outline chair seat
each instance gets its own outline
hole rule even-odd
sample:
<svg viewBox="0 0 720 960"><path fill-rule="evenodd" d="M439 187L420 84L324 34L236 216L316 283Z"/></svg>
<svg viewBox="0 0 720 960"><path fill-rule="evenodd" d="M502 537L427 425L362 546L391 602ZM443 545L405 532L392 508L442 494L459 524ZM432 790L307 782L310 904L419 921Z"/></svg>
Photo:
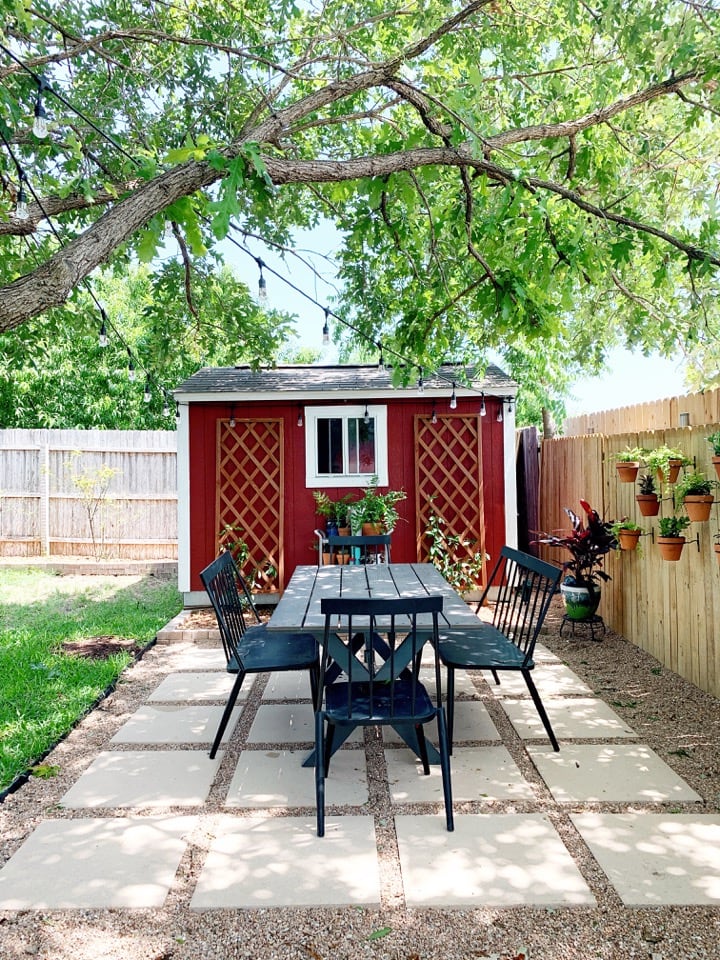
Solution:
<svg viewBox="0 0 720 960"><path fill-rule="evenodd" d="M438 650L441 661L445 666L461 669L532 669L535 663L498 629L489 624L480 624L477 629L440 632Z"/></svg>
<svg viewBox="0 0 720 960"><path fill-rule="evenodd" d="M380 722L410 722L414 724L426 722L435 717L436 709L424 685L418 683L414 685L415 698L413 703L413 682L408 680L395 680L393 684L373 683L372 710L370 700L370 684L357 682L350 684L346 682L334 683L325 688L325 716L333 724L371 725ZM351 688L350 701L350 714L348 715L349 688Z"/></svg>
<svg viewBox="0 0 720 960"><path fill-rule="evenodd" d="M318 660L317 643L314 636L302 633L288 633L268 631L264 624L248 628L238 646L238 654L247 673L294 670L314 667ZM238 663L235 656L230 657L227 667L228 672L238 673Z"/></svg>

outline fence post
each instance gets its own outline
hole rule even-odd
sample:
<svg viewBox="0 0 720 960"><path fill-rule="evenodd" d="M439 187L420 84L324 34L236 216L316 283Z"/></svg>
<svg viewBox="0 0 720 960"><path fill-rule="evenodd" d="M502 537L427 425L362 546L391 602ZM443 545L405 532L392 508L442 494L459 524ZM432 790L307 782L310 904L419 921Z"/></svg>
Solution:
<svg viewBox="0 0 720 960"><path fill-rule="evenodd" d="M41 516L41 526L42 552L44 556L50 556L50 466L49 445L46 441L42 449L43 459L42 472L44 477L41 487L41 498L40 502Z"/></svg>

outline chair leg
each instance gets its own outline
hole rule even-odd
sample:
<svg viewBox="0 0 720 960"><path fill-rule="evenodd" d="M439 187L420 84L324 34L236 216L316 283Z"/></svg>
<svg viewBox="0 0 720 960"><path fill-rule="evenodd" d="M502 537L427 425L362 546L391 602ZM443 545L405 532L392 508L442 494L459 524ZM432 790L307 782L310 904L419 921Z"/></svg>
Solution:
<svg viewBox="0 0 720 960"><path fill-rule="evenodd" d="M449 746L449 753L452 754L453 744L454 710L454 685L455 673L454 668L447 666L447 727Z"/></svg>
<svg viewBox="0 0 720 960"><path fill-rule="evenodd" d="M446 814L446 825L449 832L454 831L454 817L452 803L451 771L450 764L450 746L445 711L441 706L437 711L438 738L444 799Z"/></svg>
<svg viewBox="0 0 720 960"><path fill-rule="evenodd" d="M336 728L335 724L328 723L327 730L325 736L324 768L326 776L329 771L330 760L332 755Z"/></svg>
<svg viewBox="0 0 720 960"><path fill-rule="evenodd" d="M539 694L532 678L528 670L522 670L522 672L536 708L550 740L554 751L559 752L560 748L551 726L550 722Z"/></svg>
<svg viewBox="0 0 720 960"><path fill-rule="evenodd" d="M209 755L210 759L214 759L230 717L246 675L246 671L242 670L238 672L219 724Z"/></svg>
<svg viewBox="0 0 720 960"><path fill-rule="evenodd" d="M496 685L500 685L500 681L498 673L496 669L491 668L491 671L495 681Z"/></svg>
<svg viewBox="0 0 720 960"><path fill-rule="evenodd" d="M325 784L324 735L324 718L321 711L316 711L315 716L315 772L316 796L317 836L323 838L325 825L324 807L325 803Z"/></svg>
<svg viewBox="0 0 720 960"><path fill-rule="evenodd" d="M427 747L424 728L424 724L416 724L415 729L418 745L419 756L422 763L424 775L429 776L430 772L430 767L428 757Z"/></svg>
<svg viewBox="0 0 720 960"><path fill-rule="evenodd" d="M319 665L315 664L309 671L309 676L310 682L312 703L314 707L317 705L317 696L319 684Z"/></svg>

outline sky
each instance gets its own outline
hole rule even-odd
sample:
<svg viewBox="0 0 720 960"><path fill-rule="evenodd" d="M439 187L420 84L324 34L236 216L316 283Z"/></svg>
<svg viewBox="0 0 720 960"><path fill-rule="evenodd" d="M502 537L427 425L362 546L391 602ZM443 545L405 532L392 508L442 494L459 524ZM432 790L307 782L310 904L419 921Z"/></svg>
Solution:
<svg viewBox="0 0 720 960"><path fill-rule="evenodd" d="M304 296L270 272L265 270L269 305L297 314L298 346L312 347L323 351L319 363L336 362L337 356L333 346L322 348L322 330L325 320L323 307L337 308L340 289L337 283L331 259L340 237L329 224L318 228L297 235L295 249L303 258L314 265L316 273L294 256L284 259L259 246L252 251L270 267L308 296ZM671 360L658 356L647 357L619 348L610 352L607 371L598 377L589 377L576 383L566 403L568 416L616 408L685 394L689 391L685 385L681 358ZM258 268L250 257L230 247L227 251L228 257L253 291L257 287ZM248 240L247 245L252 248L252 241Z"/></svg>

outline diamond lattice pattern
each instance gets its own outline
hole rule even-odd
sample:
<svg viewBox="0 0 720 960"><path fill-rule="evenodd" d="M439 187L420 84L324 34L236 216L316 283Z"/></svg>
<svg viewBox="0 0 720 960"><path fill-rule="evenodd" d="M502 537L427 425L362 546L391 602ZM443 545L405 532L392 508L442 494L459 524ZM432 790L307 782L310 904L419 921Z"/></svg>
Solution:
<svg viewBox="0 0 720 960"><path fill-rule="evenodd" d="M256 591L263 592L284 585L284 569L282 551L283 527L283 420L242 420L238 419L232 428L227 420L219 420L217 438L216 526L218 551L224 546L243 541L248 553L242 563L242 573L254 582Z"/></svg>
<svg viewBox="0 0 720 960"><path fill-rule="evenodd" d="M446 533L471 543L466 553L485 552L481 449L481 421L479 416L450 416L437 416L437 423L433 424L430 418L417 416L415 420L415 431L417 466L416 504L418 560L427 560L427 545L422 537L432 511L444 520Z"/></svg>

